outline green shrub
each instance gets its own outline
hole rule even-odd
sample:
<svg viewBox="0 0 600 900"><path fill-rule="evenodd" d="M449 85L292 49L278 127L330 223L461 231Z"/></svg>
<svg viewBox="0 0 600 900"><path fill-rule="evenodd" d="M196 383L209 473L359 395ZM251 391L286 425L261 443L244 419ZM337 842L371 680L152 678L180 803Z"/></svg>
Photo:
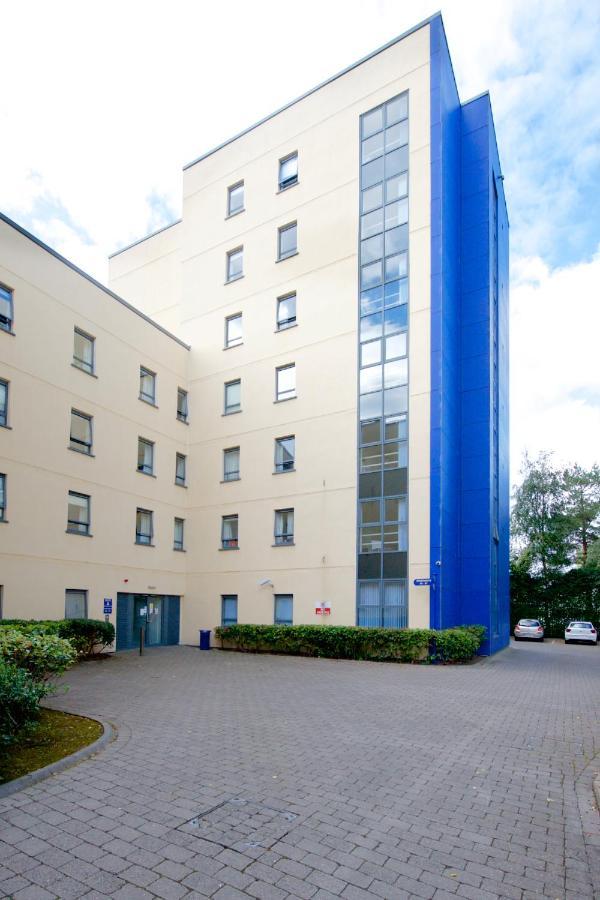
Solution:
<svg viewBox="0 0 600 900"><path fill-rule="evenodd" d="M33 620L11 619L4 619L0 621L0 631L3 629L16 629L24 633L57 634L60 626L61 620Z"/></svg>
<svg viewBox="0 0 600 900"><path fill-rule="evenodd" d="M19 729L34 722L39 714L39 704L42 698L52 691L50 685L37 681L25 670L0 659L0 746L8 744Z"/></svg>
<svg viewBox="0 0 600 900"><path fill-rule="evenodd" d="M35 681L41 682L61 673L74 663L77 653L69 641L54 634L24 633L14 628L10 629L0 629L0 660L8 664L13 665L28 672Z"/></svg>
<svg viewBox="0 0 600 900"><path fill-rule="evenodd" d="M485 630L482 626L472 626L439 632L428 629L401 629L314 625L289 626L263 625L233 625L216 627L215 634L226 645L239 650L346 659L357 659L379 661L417 662L440 659L447 662L462 661L474 657L481 643Z"/></svg>
<svg viewBox="0 0 600 900"><path fill-rule="evenodd" d="M58 632L59 636L70 641L79 657L89 657L95 653L100 652L113 643L115 636L115 628L111 623L100 620L86 619L66 619L59 622Z"/></svg>

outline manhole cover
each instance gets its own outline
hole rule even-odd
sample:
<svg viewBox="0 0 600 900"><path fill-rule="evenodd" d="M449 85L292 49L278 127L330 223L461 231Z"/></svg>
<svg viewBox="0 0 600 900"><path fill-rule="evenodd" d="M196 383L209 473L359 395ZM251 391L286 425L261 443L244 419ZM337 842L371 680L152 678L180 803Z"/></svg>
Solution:
<svg viewBox="0 0 600 900"><path fill-rule="evenodd" d="M294 821L298 818L298 814L285 809L280 809L250 800L239 798L233 798L201 813L181 826L179 830L198 835L204 839L241 852L250 847L262 847L267 849L289 832Z"/></svg>

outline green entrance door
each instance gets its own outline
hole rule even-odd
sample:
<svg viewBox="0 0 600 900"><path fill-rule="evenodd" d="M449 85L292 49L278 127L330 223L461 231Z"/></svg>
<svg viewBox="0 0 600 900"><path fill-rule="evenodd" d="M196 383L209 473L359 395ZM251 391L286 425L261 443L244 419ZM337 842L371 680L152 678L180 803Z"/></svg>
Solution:
<svg viewBox="0 0 600 900"><path fill-rule="evenodd" d="M138 636L141 627L144 632L144 642L146 646L161 645L162 631L162 597L158 597L149 595L134 595L134 603L133 632L134 636Z"/></svg>

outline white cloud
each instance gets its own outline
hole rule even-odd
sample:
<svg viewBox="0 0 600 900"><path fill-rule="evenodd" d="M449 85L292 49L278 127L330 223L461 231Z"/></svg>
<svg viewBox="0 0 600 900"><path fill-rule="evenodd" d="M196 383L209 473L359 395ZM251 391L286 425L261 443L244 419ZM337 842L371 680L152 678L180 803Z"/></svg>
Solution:
<svg viewBox="0 0 600 900"><path fill-rule="evenodd" d="M591 261L552 270L538 257L521 259L514 264L511 299L511 479L517 480L524 449L533 455L542 450L554 451L558 461L590 465L599 460L600 434L600 372L598 342L600 331L600 305L597 301L600 281L600 250Z"/></svg>

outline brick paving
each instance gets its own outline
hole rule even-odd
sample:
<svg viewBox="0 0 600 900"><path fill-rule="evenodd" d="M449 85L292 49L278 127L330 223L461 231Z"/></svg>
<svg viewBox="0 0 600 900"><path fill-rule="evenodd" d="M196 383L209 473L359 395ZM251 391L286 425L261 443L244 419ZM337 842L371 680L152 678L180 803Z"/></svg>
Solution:
<svg viewBox="0 0 600 900"><path fill-rule="evenodd" d="M17 900L108 896L125 900L197 898L280 900L291 897L309 900L432 898L436 900L600 897L600 829L591 784L599 765L600 648L546 644L518 644L496 657L468 667L417 667L234 654L185 648L162 648L81 665L67 676L69 691L51 701L55 707L102 717L118 727L117 739L93 758L0 801L0 896Z"/></svg>

